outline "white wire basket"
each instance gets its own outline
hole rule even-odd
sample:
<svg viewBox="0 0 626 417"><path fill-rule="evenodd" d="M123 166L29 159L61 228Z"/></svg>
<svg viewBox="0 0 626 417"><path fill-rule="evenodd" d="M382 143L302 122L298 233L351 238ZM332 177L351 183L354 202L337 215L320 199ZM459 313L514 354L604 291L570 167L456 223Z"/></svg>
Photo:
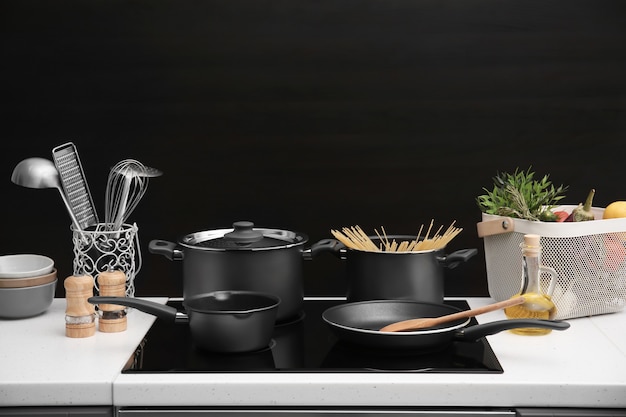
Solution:
<svg viewBox="0 0 626 417"><path fill-rule="evenodd" d="M542 255L542 264L553 268L558 274L557 283L552 298L557 310L554 319L566 319L618 312L626 307L626 219L611 219L580 222L548 222L532 221L492 215L482 213L482 221L477 224L478 234L484 241L486 267L489 295L499 302L520 292L522 256L520 247L524 234L537 234L541 236ZM602 219L604 209L593 207L593 211L596 219ZM554 209L570 212L577 206L563 205ZM542 284L548 280L542 277Z"/></svg>
<svg viewBox="0 0 626 417"><path fill-rule="evenodd" d="M100 273L110 269L123 271L126 276L126 297L133 297L135 293L134 280L141 268L142 260L137 225L123 224L119 230L110 230L111 224L98 223L93 230L77 231L72 225L73 237L72 236L74 256L73 265L74 274L83 275L91 275L94 279L96 294L100 293L97 279Z"/></svg>

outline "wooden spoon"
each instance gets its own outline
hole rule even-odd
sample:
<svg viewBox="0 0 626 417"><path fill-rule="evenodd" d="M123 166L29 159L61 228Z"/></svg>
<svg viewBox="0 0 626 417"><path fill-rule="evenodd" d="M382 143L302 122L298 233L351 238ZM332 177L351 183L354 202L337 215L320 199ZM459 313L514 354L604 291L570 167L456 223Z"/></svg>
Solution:
<svg viewBox="0 0 626 417"><path fill-rule="evenodd" d="M460 319L473 317L485 313L521 304L525 302L525 298L522 296L513 298L481 307L473 309L434 318L420 318L401 321L390 324L380 329L381 332L398 332L422 329L435 326L444 323Z"/></svg>

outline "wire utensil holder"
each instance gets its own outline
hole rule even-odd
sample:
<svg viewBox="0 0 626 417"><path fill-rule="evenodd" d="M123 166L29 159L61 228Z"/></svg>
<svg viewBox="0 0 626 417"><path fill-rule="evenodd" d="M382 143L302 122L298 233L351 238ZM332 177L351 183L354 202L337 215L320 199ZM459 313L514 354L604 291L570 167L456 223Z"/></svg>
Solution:
<svg viewBox="0 0 626 417"><path fill-rule="evenodd" d="M126 297L133 297L135 293L134 280L142 265L142 261L137 224L123 224L119 230L112 230L111 225L106 223L99 223L91 230L78 231L72 225L74 258L73 263L73 271L75 275L89 274L93 277L95 289L99 294L99 289L97 285L97 278L101 272L112 270L120 270L126 274Z"/></svg>

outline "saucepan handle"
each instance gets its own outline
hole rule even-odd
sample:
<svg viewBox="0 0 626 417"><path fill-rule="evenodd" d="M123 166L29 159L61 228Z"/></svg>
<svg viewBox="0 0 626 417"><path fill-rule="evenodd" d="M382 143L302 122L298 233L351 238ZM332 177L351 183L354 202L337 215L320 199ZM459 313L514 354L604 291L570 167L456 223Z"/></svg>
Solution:
<svg viewBox="0 0 626 417"><path fill-rule="evenodd" d="M92 304L107 304L120 305L135 308L140 311L153 315L161 319L172 321L176 321L178 318L178 312L176 308L151 301L147 300L129 297L119 297L97 296L93 296L88 299L88 302Z"/></svg>

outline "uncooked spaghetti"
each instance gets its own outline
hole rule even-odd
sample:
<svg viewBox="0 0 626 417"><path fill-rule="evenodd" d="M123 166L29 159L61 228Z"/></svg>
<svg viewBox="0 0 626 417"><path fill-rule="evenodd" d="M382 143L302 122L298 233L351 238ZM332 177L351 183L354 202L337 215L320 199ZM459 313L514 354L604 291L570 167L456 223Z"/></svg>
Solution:
<svg viewBox="0 0 626 417"><path fill-rule="evenodd" d="M421 226L415 240L397 242L394 238L390 241L385 231L384 227L381 226L382 234L375 228L375 232L380 242L379 246L362 230L360 226L343 227L341 231L335 230L331 230L332 235L347 247L355 250L381 252L412 252L442 249L464 229L453 226L455 221L442 233L443 226L440 226L434 234L430 237L431 232L434 224L434 220L432 220L426 232L425 236L421 238L424 227L423 223Z"/></svg>

